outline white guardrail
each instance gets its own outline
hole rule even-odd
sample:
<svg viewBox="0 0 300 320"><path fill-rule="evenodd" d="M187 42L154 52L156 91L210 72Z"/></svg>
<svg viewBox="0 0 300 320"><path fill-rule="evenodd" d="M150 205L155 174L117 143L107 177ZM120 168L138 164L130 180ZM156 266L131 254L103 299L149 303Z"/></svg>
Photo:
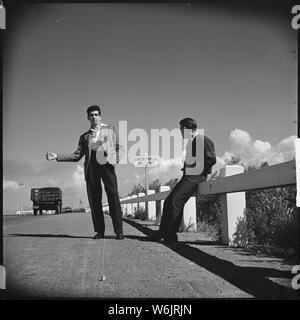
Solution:
<svg viewBox="0 0 300 320"><path fill-rule="evenodd" d="M246 229L241 227L246 207L245 191L262 189L292 185L296 185L296 165L295 160L278 164L252 171L244 173L244 168L239 165L229 165L221 169L220 176L221 178L200 183L196 193L202 196L220 194L221 198L222 224L222 235L224 244L234 246L244 246L247 240ZM123 213L124 216L134 216L136 211L140 208L144 210L148 204L147 216L149 220L156 220L156 201L161 201L161 215L163 207L163 202L170 192L170 188L166 186L162 186L159 193L155 193L154 190L149 190L147 195L140 193L136 196L128 196L120 199ZM196 199L193 195L185 205L182 226L195 231L197 227L196 214ZM108 211L108 205L107 203L103 205L103 211Z"/></svg>

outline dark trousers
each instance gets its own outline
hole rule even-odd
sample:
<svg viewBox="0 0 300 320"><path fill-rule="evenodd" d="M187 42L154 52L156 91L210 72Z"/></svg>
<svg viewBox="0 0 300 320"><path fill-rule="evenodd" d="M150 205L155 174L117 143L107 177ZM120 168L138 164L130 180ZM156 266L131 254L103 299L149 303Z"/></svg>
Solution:
<svg viewBox="0 0 300 320"><path fill-rule="evenodd" d="M197 175L183 175L179 182L175 186L171 191L167 198L165 199L163 207L163 212L160 225L159 232L162 237L171 237L175 235L181 223L182 218L183 214L184 205L195 192L197 189L199 183L206 180L207 176Z"/></svg>
<svg viewBox="0 0 300 320"><path fill-rule="evenodd" d="M108 163L101 165L96 161L95 153L96 152L92 151L90 162L87 170L86 177L86 184L88 197L92 216L93 224L95 232L104 234L105 230L104 216L102 208L102 192L101 179L104 185L108 200L109 207L109 211L112 219L114 231L117 234L123 232L122 225L122 214L118 191L117 179L114 166Z"/></svg>

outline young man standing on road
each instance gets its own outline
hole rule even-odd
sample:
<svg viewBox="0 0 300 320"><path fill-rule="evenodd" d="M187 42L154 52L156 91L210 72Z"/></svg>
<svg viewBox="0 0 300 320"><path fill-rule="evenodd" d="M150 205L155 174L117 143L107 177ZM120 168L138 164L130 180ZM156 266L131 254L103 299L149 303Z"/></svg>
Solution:
<svg viewBox="0 0 300 320"><path fill-rule="evenodd" d="M103 180L104 185L107 195L109 206L109 211L112 219L114 231L116 235L116 240L124 240L122 222L122 215L118 191L117 178L115 172L115 166L119 161L124 151L123 146L120 145L114 127L105 124L101 122L101 113L100 106L94 105L87 108L87 117L91 125L90 130L81 135L79 141L78 146L76 151L70 154L58 154L51 152L47 152L46 157L47 160L57 160L57 162L78 162L85 154L84 171L88 197L91 210L93 224L96 234L93 239L104 238L105 230L104 214L102 208L102 191L101 180Z"/></svg>
<svg viewBox="0 0 300 320"><path fill-rule="evenodd" d="M159 231L147 238L151 241L159 241L163 239L164 242L177 242L177 231L180 225L183 214L184 205L195 192L199 183L206 181L207 175L211 173L211 168L216 162L214 146L213 142L207 137L201 134L197 130L197 124L195 120L190 118L185 118L179 122L182 136L188 139L182 177L169 194L164 203Z"/></svg>

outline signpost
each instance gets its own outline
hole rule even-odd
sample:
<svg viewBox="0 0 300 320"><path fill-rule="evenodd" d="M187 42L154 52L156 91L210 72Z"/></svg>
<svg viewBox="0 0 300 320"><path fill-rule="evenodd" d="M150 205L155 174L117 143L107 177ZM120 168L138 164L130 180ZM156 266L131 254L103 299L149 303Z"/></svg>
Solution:
<svg viewBox="0 0 300 320"><path fill-rule="evenodd" d="M134 159L134 166L137 167L144 167L145 169L145 182L146 196L148 192L148 168L151 167L159 167L159 160L160 160L159 156L149 156L146 155L142 156L136 156Z"/></svg>
<svg viewBox="0 0 300 320"><path fill-rule="evenodd" d="M18 184L20 188L20 214L22 214L22 206L23 208L22 199L22 188L24 187L24 183L18 183Z"/></svg>

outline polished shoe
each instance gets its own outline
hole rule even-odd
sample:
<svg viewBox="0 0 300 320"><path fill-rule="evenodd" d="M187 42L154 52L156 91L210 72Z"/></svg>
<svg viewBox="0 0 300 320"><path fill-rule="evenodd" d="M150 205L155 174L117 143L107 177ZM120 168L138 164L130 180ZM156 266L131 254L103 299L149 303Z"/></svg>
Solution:
<svg viewBox="0 0 300 320"><path fill-rule="evenodd" d="M95 239L99 239L104 238L104 234L102 233L96 233L96 235L92 238Z"/></svg>
<svg viewBox="0 0 300 320"><path fill-rule="evenodd" d="M117 234L116 235L116 239L119 240L123 240L124 238L123 233L119 233Z"/></svg>

